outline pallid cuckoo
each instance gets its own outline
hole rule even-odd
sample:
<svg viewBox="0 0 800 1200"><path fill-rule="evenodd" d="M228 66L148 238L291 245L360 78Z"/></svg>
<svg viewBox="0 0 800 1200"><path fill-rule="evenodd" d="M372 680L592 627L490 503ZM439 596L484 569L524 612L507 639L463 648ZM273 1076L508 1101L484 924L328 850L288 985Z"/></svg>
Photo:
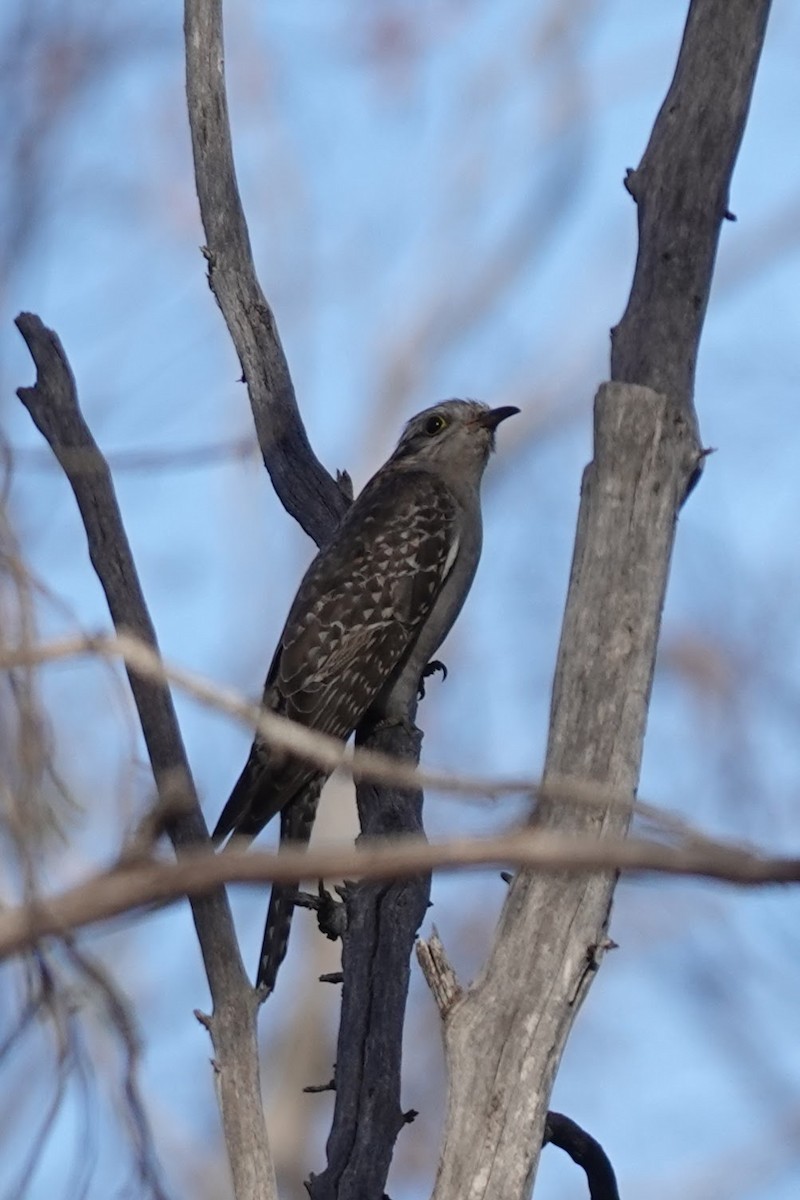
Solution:
<svg viewBox="0 0 800 1200"><path fill-rule="evenodd" d="M262 706L313 729L345 741L364 719L407 721L408 701L416 692L426 666L450 630L466 598L478 564L482 541L480 486L499 423L520 410L512 407L491 408L475 401L448 400L419 413L408 422L393 454L371 479L349 509L332 538L311 563L293 601L266 680ZM281 842L308 842L325 776L318 768L273 749L257 734L243 770L212 834L218 844L230 835L252 839L279 813ZM264 996L273 990L277 972L286 952L297 886L277 885L272 889L256 984Z"/></svg>

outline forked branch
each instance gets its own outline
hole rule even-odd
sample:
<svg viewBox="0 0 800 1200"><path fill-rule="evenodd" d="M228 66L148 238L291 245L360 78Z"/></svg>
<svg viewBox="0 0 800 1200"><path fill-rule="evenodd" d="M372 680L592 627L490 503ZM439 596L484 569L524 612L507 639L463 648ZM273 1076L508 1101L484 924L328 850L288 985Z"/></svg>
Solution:
<svg viewBox="0 0 800 1200"><path fill-rule="evenodd" d="M605 785L629 795L628 813L618 803L603 812L566 804L540 806L536 819L541 829L578 835L624 836L636 791L664 597L678 512L703 462L693 403L694 367L731 176L746 119L770 5L768 0L692 0L675 75L640 168L628 182L638 204L640 242L636 272L627 311L614 336L611 383L602 386L595 401L594 459L585 472L571 576L554 683L545 776ZM521 871L511 886L487 969L444 1019L444 1033L450 1078L446 1129L434 1200L527 1200L531 1192L552 1082L574 1018L600 962L616 873L582 877Z"/></svg>
<svg viewBox="0 0 800 1200"><path fill-rule="evenodd" d="M196 180L205 234L210 285L219 303L242 366L264 461L282 504L319 545L327 540L348 503L347 488L333 480L314 455L298 412L293 386L273 315L257 279L235 174L225 87L221 0L185 0L187 91ZM347 894L348 922L343 944L344 976L333 1128L328 1143L328 1167L308 1184L313 1200L335 1195L338 1200L382 1193L402 1115L399 1099L403 1025L413 942L429 901L429 879L424 876L400 885L354 888ZM360 784L356 794L363 831L376 836L393 832L422 833L422 791ZM403 730L361 732L360 744L415 763L420 743Z"/></svg>
<svg viewBox="0 0 800 1200"><path fill-rule="evenodd" d="M59 338L33 314L22 314L15 320L37 367L36 386L18 389L19 396L62 467L73 490L84 525L92 564L103 588L115 627L119 633L133 633L158 655L158 646L121 516L108 467L81 413L73 376ZM256 998L244 972L225 891L220 886L190 901L214 1008L209 1024L219 1079L218 1093L226 1142L231 1150L236 1200L264 1200L276 1196L274 1174L264 1129L256 1047ZM160 799L167 805L178 790L184 802L181 814L170 823L169 833L177 852L208 844L208 834L199 804L169 689L163 680L146 677L128 668L128 675Z"/></svg>

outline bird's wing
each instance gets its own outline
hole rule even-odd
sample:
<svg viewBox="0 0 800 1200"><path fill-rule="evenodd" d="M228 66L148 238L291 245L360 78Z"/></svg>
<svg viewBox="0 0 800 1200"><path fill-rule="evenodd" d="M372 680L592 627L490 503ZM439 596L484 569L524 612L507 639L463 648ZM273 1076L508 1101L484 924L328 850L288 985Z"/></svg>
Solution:
<svg viewBox="0 0 800 1200"><path fill-rule="evenodd" d="M436 601L457 553L456 506L449 489L436 476L424 471L401 471L379 474L369 483L347 514L334 541L315 560L301 584L282 635L271 686L285 715L311 728L344 738L348 736L415 642Z"/></svg>
<svg viewBox="0 0 800 1200"><path fill-rule="evenodd" d="M411 651L454 562L458 549L455 502L448 488L428 471L379 472L368 484L347 513L332 542L314 559L298 590L273 659L264 694L264 705L308 727L345 740L359 723L395 669ZM217 842L233 831L251 838L320 772L302 761L274 753L257 734L244 768L212 835Z"/></svg>

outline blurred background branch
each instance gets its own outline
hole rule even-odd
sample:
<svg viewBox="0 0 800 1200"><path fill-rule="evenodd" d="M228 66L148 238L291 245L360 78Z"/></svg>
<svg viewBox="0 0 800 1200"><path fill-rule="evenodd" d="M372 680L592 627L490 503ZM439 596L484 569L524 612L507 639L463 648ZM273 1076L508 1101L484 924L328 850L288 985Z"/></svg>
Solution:
<svg viewBox="0 0 800 1200"><path fill-rule="evenodd" d="M639 839L518 829L501 835L436 843L408 836L364 839L357 848L331 847L304 852L289 847L276 854L232 850L219 858L204 850L186 852L174 864L145 855L128 855L68 890L48 897L40 896L21 906L0 913L0 959L31 948L41 937L64 935L75 929L156 904L160 906L185 896L201 896L223 883L298 882L311 878L345 877L355 880L399 880L432 870L501 866L534 869L539 873L586 875L610 870L696 877L754 887L800 882L800 859L769 856L721 841L676 846Z"/></svg>

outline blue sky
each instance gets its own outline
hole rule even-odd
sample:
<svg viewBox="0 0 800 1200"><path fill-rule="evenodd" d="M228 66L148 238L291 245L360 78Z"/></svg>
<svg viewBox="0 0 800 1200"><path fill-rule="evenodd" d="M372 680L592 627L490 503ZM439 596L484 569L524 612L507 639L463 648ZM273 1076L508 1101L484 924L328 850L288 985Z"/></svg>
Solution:
<svg viewBox="0 0 800 1200"><path fill-rule="evenodd" d="M635 254L635 210L620 181L640 157L676 60L685 4L440 3L380 6L368 14L350 2L259 5L240 0L227 6L229 75L237 166L261 281L274 306L310 435L322 461L363 481L389 451L406 416L443 395L469 395L524 408L516 434L509 423L487 480L485 555L471 598L445 652L451 677L432 684L422 712L425 762L456 769L509 774L539 771L582 469L590 454L591 398L607 371L608 331L623 311ZM725 226L698 368L696 397L704 441L718 450L681 517L640 792L714 831L790 852L798 840L798 567L797 284L800 267L800 180L794 147L800 18L788 5L776 7L730 201L739 221ZM251 428L237 363L205 279L183 103L180 15L147 2L134 17L129 49L63 117L62 138L48 161L36 236L4 286L0 346L4 433L16 452L10 511L30 565L73 615L41 602L40 632L107 627L105 604L89 567L78 517L64 480L39 460L40 440L12 393L33 371L10 317L30 308L59 332L73 364L85 413L100 444L110 455L231 443ZM635 880L620 885L612 931L621 948L608 957L575 1028L552 1100L608 1146L625 1195L716 1195L761 1200L797 1195L800 1055L794 1034L798 901L790 891L750 894L699 883ZM256 455L191 469L118 470L117 490L165 655L255 697L311 544L281 512ZM195 1195L222 1170L204 1036L190 1015L207 997L187 914L179 910L136 928L89 936L87 943L113 971L139 1014L145 1047L142 1084L172 1196ZM107 859L151 793L141 747L131 741L129 704L106 670L88 664L50 667L41 676L61 769L85 811L70 827L70 850L50 856L45 878L55 885ZM389 1192L398 1200L427 1196L435 1162L437 1028L430 1000L415 978L409 1021L413 1034L403 1102L424 1112L428 1127L404 1131ZM464 977L479 969L504 892L496 877L437 880L433 915ZM209 820L215 819L247 751L248 733L178 697L183 730ZM518 810L429 796L426 821L431 834L505 827ZM49 1196L71 1160L82 1102L75 1087L29 1194ZM120 1128L105 1098L91 1197L125 1194ZM548 1149L535 1195L552 1200L584 1194L574 1168ZM22 1049L8 1079L34 1079L34 1097L48 1094L42 1043ZM234 897L248 962L257 948L264 898ZM88 1022L97 1078L113 1097L115 1064L100 1021ZM320 1169L327 1103L316 1099L300 1111L312 1134L305 1169ZM283 983L299 979L313 934L300 926ZM289 1017L281 1008L265 1012L265 1045L276 1054ZM19 1166L4 1152L0 1194L6 1196ZM335 1001L326 996L322 1058L335 1021ZM70 9L77 22L92 12L86 1Z"/></svg>

